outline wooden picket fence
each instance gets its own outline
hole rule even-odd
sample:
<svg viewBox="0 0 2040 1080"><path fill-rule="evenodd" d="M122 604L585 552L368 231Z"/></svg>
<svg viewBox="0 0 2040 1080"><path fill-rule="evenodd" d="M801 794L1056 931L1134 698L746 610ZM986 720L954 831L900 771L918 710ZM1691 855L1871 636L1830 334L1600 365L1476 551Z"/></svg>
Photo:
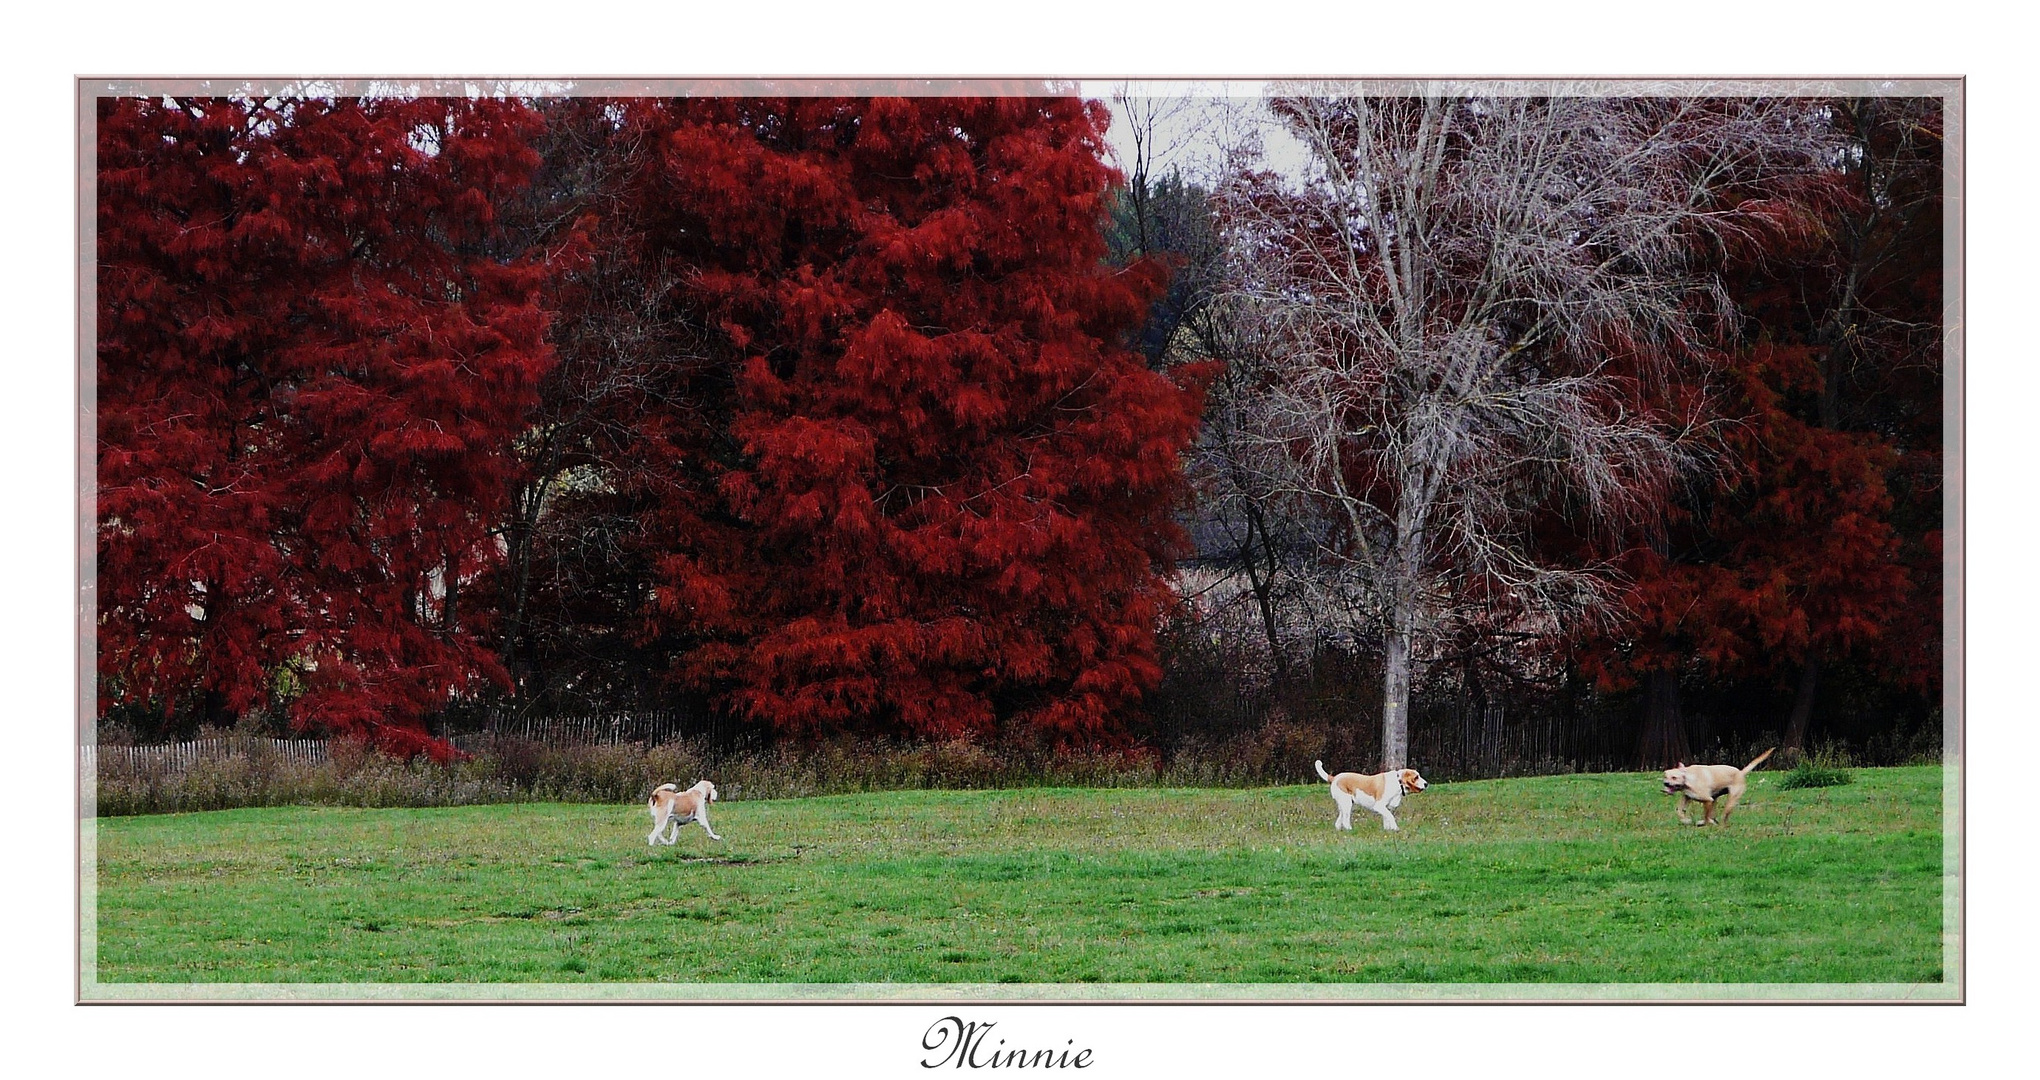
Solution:
<svg viewBox="0 0 2040 1080"><path fill-rule="evenodd" d="M519 738L552 745L620 745L628 743L656 745L682 737L684 713L648 710L641 712L575 716L542 716L490 715L481 730L445 736L455 747L472 753L497 738ZM315 739L283 739L234 736L165 744L81 747L81 770L86 776L96 775L102 768L130 772L188 769L200 762L266 753L289 762L316 765L328 760L328 741Z"/></svg>
<svg viewBox="0 0 2040 1080"><path fill-rule="evenodd" d="M482 731L452 735L448 740L461 750L469 750L493 737L518 738L547 744L616 745L639 743L649 746L674 740L686 733L683 725L687 715L679 711L647 710L571 716L543 716L493 713L487 717Z"/></svg>
<svg viewBox="0 0 2040 1080"><path fill-rule="evenodd" d="M81 746L81 770L88 775L96 775L102 767L130 772L167 769L185 770L200 762L266 753L290 762L314 765L325 763L329 754L326 740L302 739L291 740L254 737L226 737L177 743L133 746Z"/></svg>

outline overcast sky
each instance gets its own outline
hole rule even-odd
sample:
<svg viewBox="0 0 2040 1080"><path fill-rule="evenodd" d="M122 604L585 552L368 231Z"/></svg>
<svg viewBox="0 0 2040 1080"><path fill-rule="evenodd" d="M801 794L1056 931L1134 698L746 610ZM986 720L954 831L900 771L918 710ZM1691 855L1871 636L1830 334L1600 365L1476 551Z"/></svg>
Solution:
<svg viewBox="0 0 2040 1080"><path fill-rule="evenodd" d="M1262 81L1198 81L1178 80L1118 81L1088 80L1078 83L1082 96L1103 101L1113 111L1113 124L1107 136L1123 172L1132 173L1134 160L1133 126L1128 107L1116 98L1127 96L1134 100L1136 109L1154 117L1156 151L1151 173L1163 176L1174 166L1193 178L1207 179L1222 160L1222 147L1255 132L1261 139L1265 163L1284 173L1299 172L1307 156L1301 145L1282 131L1267 124L1259 103L1268 84Z"/></svg>

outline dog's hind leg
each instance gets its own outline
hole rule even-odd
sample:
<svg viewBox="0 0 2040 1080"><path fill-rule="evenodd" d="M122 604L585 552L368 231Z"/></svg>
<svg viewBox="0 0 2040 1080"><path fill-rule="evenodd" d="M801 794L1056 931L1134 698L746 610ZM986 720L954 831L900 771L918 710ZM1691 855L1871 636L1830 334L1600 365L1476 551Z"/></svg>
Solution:
<svg viewBox="0 0 2040 1080"><path fill-rule="evenodd" d="M1723 801L1719 822L1725 824L1731 814L1735 809L1746 788L1738 787L1730 790Z"/></svg>
<svg viewBox="0 0 2040 1080"><path fill-rule="evenodd" d="M1348 830L1352 829L1351 818L1353 803L1351 798L1334 789L1333 797L1337 808L1337 813L1334 824L1335 830Z"/></svg>
<svg viewBox="0 0 2040 1080"><path fill-rule="evenodd" d="M648 847L659 843L660 835L664 830L666 823L666 817L653 810L654 828L647 838Z"/></svg>

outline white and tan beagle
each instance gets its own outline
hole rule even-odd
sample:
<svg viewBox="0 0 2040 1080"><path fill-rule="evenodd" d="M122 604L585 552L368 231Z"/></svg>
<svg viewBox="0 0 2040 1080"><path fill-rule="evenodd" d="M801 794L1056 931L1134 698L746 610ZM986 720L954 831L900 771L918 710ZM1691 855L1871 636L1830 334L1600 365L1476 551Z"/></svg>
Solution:
<svg viewBox="0 0 2040 1080"><path fill-rule="evenodd" d="M1677 768L1663 770L1663 793L1679 796L1676 808L1680 823L1693 824L1687 812L1687 803L1691 801L1704 803L1703 826L1717 822L1714 813L1717 799L1724 799L1718 821L1724 825L1747 788L1747 774L1771 756L1775 748L1765 750L1741 770L1725 765L1687 765L1680 761Z"/></svg>
<svg viewBox="0 0 2040 1080"><path fill-rule="evenodd" d="M1399 806L1404 796L1423 790L1429 785L1415 769L1404 769L1369 775L1346 772L1334 776L1327 773L1320 760L1314 763L1319 776L1330 784L1330 793L1338 808L1335 829L1352 830L1351 816L1354 805L1380 814L1386 831L1398 831L1399 827L1392 811Z"/></svg>
<svg viewBox="0 0 2040 1080"><path fill-rule="evenodd" d="M652 792L647 805L654 822L654 828L648 838L648 846L662 842L668 845L676 844L681 826L691 822L698 822L711 838L719 841L723 838L713 832L707 812L708 805L718 799L715 784L705 779L682 791L673 783L662 784Z"/></svg>

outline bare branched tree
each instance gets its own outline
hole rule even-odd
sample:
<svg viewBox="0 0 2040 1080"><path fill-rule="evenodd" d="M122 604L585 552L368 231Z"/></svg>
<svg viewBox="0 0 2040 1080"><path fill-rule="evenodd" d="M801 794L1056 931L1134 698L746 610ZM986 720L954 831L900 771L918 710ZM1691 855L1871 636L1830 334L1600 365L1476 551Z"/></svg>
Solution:
<svg viewBox="0 0 2040 1080"><path fill-rule="evenodd" d="M1232 261L1231 313L1256 325L1264 365L1238 425L1267 484L1318 514L1319 585L1356 634L1379 635L1385 654L1383 767L1404 765L1412 668L1436 645L1477 625L1487 632L1541 636L1601 615L1618 593L1612 568L1576 553L1560 558L1538 532L1556 520L1606 538L1653 517L1684 470L1705 465L1702 395L1707 344L1719 341L1734 317L1709 269L1718 253L1790 223L1773 191L1824 166L1834 153L1816 104L1796 99L1496 95L1434 83L1380 97L1353 83L1279 86L1270 111L1310 155L1304 176L1238 161L1218 194Z"/></svg>

